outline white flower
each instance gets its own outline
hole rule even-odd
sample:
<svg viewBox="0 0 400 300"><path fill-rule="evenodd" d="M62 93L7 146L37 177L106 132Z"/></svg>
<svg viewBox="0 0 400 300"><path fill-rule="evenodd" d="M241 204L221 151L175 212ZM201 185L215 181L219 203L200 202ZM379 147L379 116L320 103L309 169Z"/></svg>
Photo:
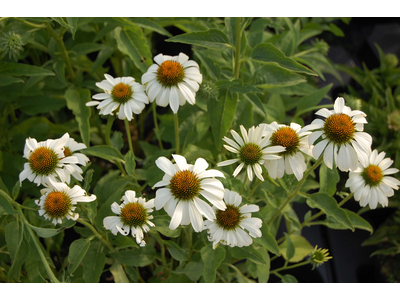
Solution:
<svg viewBox="0 0 400 300"><path fill-rule="evenodd" d="M77 158L78 160L78 164L85 166L90 160L87 156L81 153L76 153L76 151L87 148L85 144L76 142L73 138L69 138L67 142L64 147L64 156L67 157L73 156ZM83 177L81 175L83 172L81 168L78 165L74 164L70 164L65 166L66 169L68 169L72 176L79 181L83 181Z"/></svg>
<svg viewBox="0 0 400 300"><path fill-rule="evenodd" d="M309 145L308 140L308 135L312 133L308 131L304 132L300 132L301 128L300 124L292 123L288 126L274 122L269 125L266 125L265 131L265 135L270 137L271 145L285 147L285 151L280 153L279 154L280 158L275 160L266 160L264 164L271 178L282 178L285 172L288 174L294 174L299 182L303 178L303 174L307 168L303 154L301 152L306 154L312 156L312 149Z"/></svg>
<svg viewBox="0 0 400 300"><path fill-rule="evenodd" d="M272 153L278 153L282 152L286 149L281 146L273 146L269 147L271 143L270 142L269 136L262 138L267 124L264 125L250 128L248 134L242 124L240 127L243 139L233 130L230 131L235 140L235 141L224 136L223 140L228 144L223 146L229 151L237 154L237 158L224 161L217 164L217 166L225 166L239 162L239 166L234 170L233 176L236 177L242 169L244 167L246 167L248 177L251 182L253 179L253 172L260 180L264 181L262 174L262 170L261 166L268 160L280 159L280 156L271 154Z"/></svg>
<svg viewBox="0 0 400 300"><path fill-rule="evenodd" d="M157 190L155 200L155 206L157 210L164 208L168 215L172 217L169 228L173 230L177 228L180 224L185 225L191 224L197 233L203 230L203 216L210 220L215 219L215 214L210 205L198 197L201 195L219 209L224 210L226 206L222 199L224 194L224 188L221 182L213 177L224 177L221 171L213 170L206 170L209 164L202 158L198 158L194 165L188 164L185 158L179 155L172 155L176 163L174 164L165 157L159 157L155 162L160 169L165 172L163 179L155 184L154 187L167 187Z"/></svg>
<svg viewBox="0 0 400 300"><path fill-rule="evenodd" d="M42 195L40 199L34 202L39 206L39 215L51 220L54 225L58 223L61 224L64 218L75 220L79 219L79 214L74 212L76 208L76 204L79 202L91 202L96 199L96 195L87 196L85 190L76 185L72 188L70 188L64 183L50 181L46 188L41 190Z"/></svg>
<svg viewBox="0 0 400 300"><path fill-rule="evenodd" d="M218 243L220 243L232 247L239 246L237 247L249 246L253 241L251 237L257 238L263 236L260 229L262 226L262 222L260 218L251 217L251 213L259 211L259 207L253 204L249 205L246 204L239 207L242 201L242 197L236 192L225 189L224 199L226 203L227 208L223 211L213 207L215 211L216 217L214 220L206 220L204 223L204 227L208 232L209 236L209 240L213 242L213 248L215 249Z"/></svg>
<svg viewBox="0 0 400 300"><path fill-rule="evenodd" d="M319 110L315 113L327 119L324 120L316 119L309 125L303 127L302 131L321 129L312 133L309 137L309 145L313 144L321 135L323 140L316 144L312 151L315 159L318 159L323 152L323 158L325 163L328 168L333 168L333 162L342 171L355 170L359 159L366 159L369 155L371 151L372 137L363 131L364 125L367 122L365 118L366 114L361 111L356 110L352 111L349 107L344 105L344 98L338 97L334 104L334 110L329 110L325 108Z"/></svg>
<svg viewBox="0 0 400 300"><path fill-rule="evenodd" d="M144 198L140 197L136 198L135 192L129 189L122 198L123 201L121 205L115 202L111 206L111 210L119 216L109 216L103 219L103 223L104 227L115 235L119 232L123 235L128 235L131 231L131 235L136 238L136 242L142 247L146 245L144 238L144 233L150 231L150 227L156 226L150 221L154 217L149 213L153 212L154 203L154 199L152 199L147 202Z"/></svg>
<svg viewBox="0 0 400 300"><path fill-rule="evenodd" d="M143 110L146 104L150 102L145 92L145 88L141 84L137 83L133 77L120 77L114 78L108 74L104 74L106 79L96 83L97 86L105 91L105 93L100 93L92 96L92 98L99 101L91 101L86 103L86 106L96 106L100 110L99 114L106 115L112 115L114 111L118 109L118 118L122 120L126 119L130 120L133 119L133 114L140 114Z"/></svg>
<svg viewBox="0 0 400 300"><path fill-rule="evenodd" d="M157 105L165 107L169 104L172 110L176 114L178 111L179 105L183 105L188 101L191 105L195 104L195 97L196 93L199 89L199 85L202 81L202 76L200 73L198 64L194 61L189 59L187 55L180 52L178 56L172 56L160 54L154 57L155 64L149 67L148 71L142 75L142 83L147 85L146 90L151 102L155 100Z"/></svg>
<svg viewBox="0 0 400 300"><path fill-rule="evenodd" d="M388 206L388 198L394 195L393 189L397 190L400 183L398 179L386 175L396 174L399 170L395 168L389 168L394 161L389 158L385 158L385 152L378 153L375 149L367 159L361 159L357 169L349 172L349 178L347 181L345 186L350 188L351 192L354 193L354 199L360 202L360 206L364 207L368 204L371 209L375 209L379 202L383 207Z"/></svg>
<svg viewBox="0 0 400 300"><path fill-rule="evenodd" d="M24 170L19 175L19 179L22 185L22 181L26 179L37 184L38 186L41 184L45 185L50 184L50 180L54 181L58 181L57 178L62 182L70 183L70 170L65 167L74 164L79 163L78 157L74 156L65 157L64 152L65 146L69 139L69 135L67 132L59 139L54 140L50 139L39 143L33 138L27 138L25 144L23 157L29 161L24 164Z"/></svg>

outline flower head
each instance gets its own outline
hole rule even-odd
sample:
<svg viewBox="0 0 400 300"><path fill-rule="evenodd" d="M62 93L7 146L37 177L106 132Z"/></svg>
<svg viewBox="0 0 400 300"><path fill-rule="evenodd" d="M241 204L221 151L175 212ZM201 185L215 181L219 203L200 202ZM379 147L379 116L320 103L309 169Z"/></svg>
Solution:
<svg viewBox="0 0 400 300"><path fill-rule="evenodd" d="M319 246L315 246L315 249L311 252L310 257L311 261L313 265L313 268L318 267L322 264L330 259L332 259L332 256L328 256L329 254L328 249L316 248Z"/></svg>
<svg viewBox="0 0 400 300"><path fill-rule="evenodd" d="M291 123L290 126L276 123L278 122L274 122L269 125L266 125L265 131L265 135L270 137L270 141L271 145L285 147L285 151L278 154L281 158L274 160L266 160L264 164L271 178L282 178L285 172L288 174L294 174L299 181L301 180L306 169L305 159L302 153L312 156L312 147L309 146L308 137L311 133L310 131L301 132L301 126L295 123Z"/></svg>
<svg viewBox="0 0 400 300"><path fill-rule="evenodd" d="M367 122L365 118L366 114L361 111L357 110L352 111L349 107L344 105L344 98L338 97L334 104L334 110L329 110L325 108L319 110L315 113L325 118L326 120L316 119L309 125L304 127L302 131L320 129L312 133L309 137L309 145L313 144L318 138L322 136L322 140L316 144L312 151L315 159L318 159L323 152L325 165L332 169L334 162L341 171L355 170L357 167L357 163L360 158L367 158L371 150L372 139L371 136L363 131L364 125Z"/></svg>
<svg viewBox="0 0 400 300"><path fill-rule="evenodd" d="M165 107L169 104L173 112L177 113L180 105L184 105L188 101L191 105L195 104L195 97L196 93L199 89L199 86L202 82L202 76L199 70L198 64L194 61L189 59L187 55L180 52L178 56L172 56L160 54L154 57L155 64L149 67L148 71L142 76L142 83L146 85L146 90L151 102L156 101L157 105Z"/></svg>
<svg viewBox="0 0 400 300"><path fill-rule="evenodd" d="M165 157L158 158L155 162L160 169L165 172L163 179L155 184L154 187L164 187L156 191L155 206L158 211L163 207L172 218L170 223L169 228L173 230L177 228L180 224L185 225L191 224L197 233L203 230L203 216L210 220L215 219L215 214L210 205L200 198L200 195L217 207L222 210L226 209L226 206L222 199L224 194L224 189L222 183L213 177L224 177L221 171L213 170L206 170L209 164L202 158L198 158L194 165L188 164L185 158L179 155L172 155L176 163L174 164Z"/></svg>
<svg viewBox="0 0 400 300"><path fill-rule="evenodd" d="M57 177L61 182L65 182L69 183L72 165L79 163L78 157L74 156L65 157L64 152L65 146L69 139L68 132L59 139L54 140L50 139L43 142L38 142L33 138L27 138L25 144L23 157L29 161L24 164L24 170L20 173L19 178L20 182L26 179L30 180L38 185L43 184L43 185L50 184L50 180L57 181Z"/></svg>
<svg viewBox="0 0 400 300"><path fill-rule="evenodd" d="M241 206L240 205L242 201L242 197L236 192L225 189L224 195L224 199L227 208L223 211L213 207L215 212L216 218L212 220L206 220L204 223L204 229L206 229L209 235L209 240L213 242L213 248L215 249L218 243L231 246L232 247L239 246L237 247L249 246L253 241L251 237L258 238L256 237L261 237L262 234L260 230L262 223L261 219L252 217L250 213L259 211L259 207L253 204L249 205L246 204Z"/></svg>
<svg viewBox="0 0 400 300"><path fill-rule="evenodd" d="M375 149L367 159L361 159L356 170L349 172L349 178L346 183L346 187L349 187L354 194L354 199L360 202L360 206L364 207L368 204L371 209L375 209L379 202L383 207L388 206L388 198L394 195L393 189L397 189L400 184L399 180L387 175L396 174L399 170L395 168L389 168L394 162L389 158L385 158L385 152L378 153Z"/></svg>
<svg viewBox="0 0 400 300"><path fill-rule="evenodd" d="M273 153L279 153L285 151L285 148L281 146L271 146L269 136L262 138L267 124L264 124L259 126L250 128L248 134L242 124L240 128L243 138L233 130L230 131L235 140L235 141L224 136L223 140L229 145L223 145L227 150L236 154L237 158L224 161L217 164L219 166L225 166L239 162L239 166L234 171L233 176L236 177L242 169L244 167L246 167L248 177L251 182L253 179L253 172L260 180L264 181L262 174L262 170L261 166L268 160L273 160L282 158L278 155L270 154Z"/></svg>
<svg viewBox="0 0 400 300"><path fill-rule="evenodd" d="M91 202L96 199L96 195L87 196L85 190L76 185L72 188L70 188L64 183L50 181L46 188L41 190L42 195L40 199L34 202L39 206L39 215L51 220L54 225L58 223L61 224L63 218L77 220L80 214L74 212L76 208L76 204L79 202Z"/></svg>
<svg viewBox="0 0 400 300"><path fill-rule="evenodd" d="M137 83L133 77L120 77L114 78L108 74L104 74L106 79L96 83L97 86L106 92L97 94L91 97L97 101L91 101L86 103L86 106L96 106L100 110L99 114L106 115L110 114L112 115L115 110L118 110L118 118L122 120L127 118L129 121L133 118L133 114L140 114L143 110L146 104L150 102L145 92L145 88L141 84Z"/></svg>
<svg viewBox="0 0 400 300"><path fill-rule="evenodd" d="M103 219L104 227L115 235L119 232L123 235L128 235L131 231L131 236L136 237L136 241L142 248L146 244L144 240L144 233L150 231L150 227L156 226L149 220L154 219L150 212L153 212L154 203L154 199L152 199L147 202L144 198L140 197L136 198L135 192L129 189L122 198L123 202L120 205L115 202L111 205L111 210L119 216L109 216Z"/></svg>
<svg viewBox="0 0 400 300"><path fill-rule="evenodd" d="M9 60L11 57L16 61L17 61L21 51L23 51L23 45L25 44L21 36L18 34L14 32L6 32L8 33L4 33L3 37L0 38L0 50L2 53L1 58L5 57L8 53Z"/></svg>

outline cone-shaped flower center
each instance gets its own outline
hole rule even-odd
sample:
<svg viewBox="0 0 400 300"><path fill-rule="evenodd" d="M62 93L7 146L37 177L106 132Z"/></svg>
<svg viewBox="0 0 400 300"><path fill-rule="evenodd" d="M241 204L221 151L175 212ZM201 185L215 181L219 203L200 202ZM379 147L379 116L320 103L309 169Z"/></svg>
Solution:
<svg viewBox="0 0 400 300"><path fill-rule="evenodd" d="M179 62L175 61L165 61L158 67L157 74L157 78L160 83L165 87L168 87L175 86L180 82L182 82L184 77L184 71L183 67Z"/></svg>
<svg viewBox="0 0 400 300"><path fill-rule="evenodd" d="M274 131L270 139L271 140L271 144L275 146L281 146L286 147L286 151L282 154L287 155L291 155L297 152L298 148L300 144L300 139L296 131L289 127L281 127Z"/></svg>
<svg viewBox="0 0 400 300"><path fill-rule="evenodd" d="M328 139L339 145L350 142L353 138L355 132L356 132L355 128L355 124L352 120L350 116L345 114L341 113L339 114L335 114L328 117L325 121L324 127L324 131Z"/></svg>
<svg viewBox="0 0 400 300"><path fill-rule="evenodd" d="M127 84L121 82L114 86L112 91L111 94L112 99L116 102L122 104L126 103L131 97L133 93L131 86Z"/></svg>
<svg viewBox="0 0 400 300"><path fill-rule="evenodd" d="M176 199L188 201L192 199L199 194L201 186L200 185L200 180L194 172L188 170L184 170L176 173L171 179L169 185L171 193Z"/></svg>
<svg viewBox="0 0 400 300"><path fill-rule="evenodd" d="M143 205L137 202L131 202L126 204L123 208L121 208L120 218L124 225L126 225L136 227L141 226L145 224L147 219L147 212Z"/></svg>
<svg viewBox="0 0 400 300"><path fill-rule="evenodd" d="M226 230L233 230L237 228L242 218L241 214L239 210L236 206L230 205L228 204L226 209L225 211L219 210L217 210L216 215L216 222L218 225Z"/></svg>
<svg viewBox="0 0 400 300"><path fill-rule="evenodd" d="M253 165L259 162L262 157L262 151L259 145L252 143L247 143L242 146L239 150L239 159L247 165Z"/></svg>
<svg viewBox="0 0 400 300"><path fill-rule="evenodd" d="M321 249L320 247L318 250L316 246L314 250L311 254L310 257L313 264L313 265L318 267L318 266L332 258L329 254L328 249Z"/></svg>
<svg viewBox="0 0 400 300"><path fill-rule="evenodd" d="M64 192L60 191L54 191L49 193L45 200L44 207L44 209L48 215L54 218L62 218L66 216L70 210L72 206L70 197Z"/></svg>
<svg viewBox="0 0 400 300"><path fill-rule="evenodd" d="M29 164L32 171L37 174L42 175L48 176L49 174L53 173L59 161L59 158L56 152L52 149L45 147L39 147L32 152L29 158Z"/></svg>
<svg viewBox="0 0 400 300"><path fill-rule="evenodd" d="M374 186L379 185L383 178L383 174L382 171L379 166L373 165L369 165L369 166L365 168L361 174L361 175L365 181L369 186Z"/></svg>
<svg viewBox="0 0 400 300"><path fill-rule="evenodd" d="M71 151L69 147L64 147L64 151L62 152L64 152L64 156L66 157L71 156L73 152Z"/></svg>

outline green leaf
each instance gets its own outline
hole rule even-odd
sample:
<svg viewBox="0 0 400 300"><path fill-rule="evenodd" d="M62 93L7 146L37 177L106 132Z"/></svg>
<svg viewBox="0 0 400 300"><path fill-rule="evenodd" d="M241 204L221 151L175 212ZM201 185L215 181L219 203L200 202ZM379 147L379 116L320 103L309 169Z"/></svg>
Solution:
<svg viewBox="0 0 400 300"><path fill-rule="evenodd" d="M345 209L342 210L346 212L346 213L354 227L355 228L363 230L368 231L372 234L373 232L373 228L369 222L357 214L349 210ZM345 230L349 228L344 225L344 224L338 221L333 217L329 216L327 216L326 220L321 221L313 222L313 224L320 224L336 230Z"/></svg>
<svg viewBox="0 0 400 300"><path fill-rule="evenodd" d="M187 276L193 281L195 282L198 281L203 274L204 264L200 262L197 262L191 261L187 263L183 269L179 270L176 270L173 272L185 274Z"/></svg>
<svg viewBox="0 0 400 300"><path fill-rule="evenodd" d="M270 43L264 43L256 46L253 50L251 54L251 58L256 61L267 63L276 63L283 68L294 72L303 73L309 75L317 76L317 74L311 70L292 59L288 57L286 57L284 53L280 50Z"/></svg>
<svg viewBox="0 0 400 300"><path fill-rule="evenodd" d="M217 151L222 148L222 139L230 127L232 123L233 119L235 115L237 103L238 98L236 93L231 93L227 90L223 90L219 93L222 95L219 99L210 99L207 104L208 113L213 136Z"/></svg>
<svg viewBox="0 0 400 300"><path fill-rule="evenodd" d="M139 26L143 28L149 29L160 34L165 36L172 37L172 34L171 34L165 29L157 23L148 18L138 17L134 17L136 18L132 18L132 21Z"/></svg>
<svg viewBox="0 0 400 300"><path fill-rule="evenodd" d="M18 212L14 210L13 206L12 206L11 202L13 202L12 198L4 191L2 190L0 190L0 204L3 208L6 213L11 215L12 214L18 214Z"/></svg>
<svg viewBox="0 0 400 300"><path fill-rule="evenodd" d="M87 102L91 101L91 94L90 90L86 89L68 89L65 93L65 97L67 104L68 109L72 110L78 123L81 136L83 142L86 146L90 146L90 125L89 121L91 114L90 107L87 107L86 104Z"/></svg>
<svg viewBox="0 0 400 300"><path fill-rule="evenodd" d="M249 84L244 84L242 80L238 79L235 79L231 81L227 80L219 80L215 85L216 88L221 89L225 88L233 92L242 93L240 94L257 93L262 93L260 90Z"/></svg>
<svg viewBox="0 0 400 300"><path fill-rule="evenodd" d="M78 267L84 257L90 246L90 240L88 239L79 239L72 242L69 249L68 260L69 264L68 266L68 270L70 274L74 273L75 271Z"/></svg>
<svg viewBox="0 0 400 300"><path fill-rule="evenodd" d="M125 168L128 175L133 176L134 172L135 174L135 169L136 163L134 157L135 159L135 157L132 151L130 149L124 157L125 163Z"/></svg>
<svg viewBox="0 0 400 300"><path fill-rule="evenodd" d="M207 31L186 33L181 35L175 36L166 40L166 41L171 42L190 44L204 47L212 49L223 50L230 48L234 48L229 42L228 38L222 31L215 29L211 29Z"/></svg>
<svg viewBox="0 0 400 300"><path fill-rule="evenodd" d="M4 74L14 76L52 76L56 75L53 72L43 68L31 65L19 63L15 63L0 61L0 74Z"/></svg>
<svg viewBox="0 0 400 300"><path fill-rule="evenodd" d="M216 271L225 257L226 253L225 249L221 247L217 247L214 251L211 244L208 244L201 249L201 257L203 261L204 267L203 272L203 276L206 283L212 283L215 281L216 277Z"/></svg>
<svg viewBox="0 0 400 300"><path fill-rule="evenodd" d="M129 280L123 268L122 264L115 261L111 267L110 268L110 272L112 273L114 280L115 283L129 283Z"/></svg>
<svg viewBox="0 0 400 300"><path fill-rule="evenodd" d="M261 228L262 236L259 238L254 239L254 242L263 246L269 251L272 253L276 255L280 255L280 250L278 245L274 236L270 233L269 228L266 222L263 222L263 226Z"/></svg>
<svg viewBox="0 0 400 300"><path fill-rule="evenodd" d="M194 53L195 53L196 57L198 57L201 63L201 66L206 68L205 69L207 70L207 74L210 76L213 81L218 81L218 80L220 76L220 69L219 65L214 62L214 61L201 51L199 51L195 49L193 49Z"/></svg>
<svg viewBox="0 0 400 300"><path fill-rule="evenodd" d="M354 231L354 227L346 212L341 208L338 205L335 199L326 193L317 193L310 196L307 200L307 204L312 208L317 208L323 211L328 215L333 217L344 225L348 228Z"/></svg>
<svg viewBox="0 0 400 300"><path fill-rule="evenodd" d="M78 24L78 19L80 18L76 17L66 17L67 23L73 28L70 28L70 30L72 34L72 39L75 39L75 34L77 30Z"/></svg>
<svg viewBox="0 0 400 300"><path fill-rule="evenodd" d="M72 30L73 28L72 26L65 22L65 20L61 17L52 17L52 19L64 27L65 27Z"/></svg>
<svg viewBox="0 0 400 300"><path fill-rule="evenodd" d="M15 184L12 190L12 197L15 201L16 200L19 194L20 188L21 185L19 179Z"/></svg>
<svg viewBox="0 0 400 300"><path fill-rule="evenodd" d="M142 248L138 249L121 251L117 253L114 253L110 254L111 256L120 262L125 264L129 266L142 267L149 265L154 261L155 257L155 253L149 252L149 250ZM154 249L151 250L155 251Z"/></svg>
<svg viewBox="0 0 400 300"><path fill-rule="evenodd" d="M188 254L186 250L184 250L177 245L177 244L169 240L165 240L163 241L171 255L175 260L182 261L187 261L188 259Z"/></svg>
<svg viewBox="0 0 400 300"><path fill-rule="evenodd" d="M83 273L83 277L86 283L98 283L99 281L105 265L106 257L105 253L96 251L99 246L99 242L91 242L91 246L82 261L83 269L84 269Z"/></svg>
<svg viewBox="0 0 400 300"><path fill-rule="evenodd" d="M329 195L332 196L336 193L336 186L340 179L340 177L338 173L337 168L330 169L324 164L323 163L320 167L319 174L320 189L319 190L320 193L325 192Z"/></svg>
<svg viewBox="0 0 400 300"><path fill-rule="evenodd" d="M110 139L111 145L112 146L120 152L124 145L123 135L122 132L118 131L114 131Z"/></svg>
<svg viewBox="0 0 400 300"><path fill-rule="evenodd" d="M373 252L370 256L371 257L376 255L393 256L394 256L400 253L400 247L398 246L394 246L396 247L392 247L385 249L380 249Z"/></svg>
<svg viewBox="0 0 400 300"><path fill-rule="evenodd" d="M99 52L93 64L91 71L91 73L95 73L112 55L114 52L114 48L110 47L106 47L99 51Z"/></svg>
<svg viewBox="0 0 400 300"><path fill-rule="evenodd" d="M56 235L61 232L57 229L51 228L42 228L34 226L28 223L28 226L34 230L37 234L40 237L44 238L48 238Z"/></svg>
<svg viewBox="0 0 400 300"><path fill-rule="evenodd" d="M329 84L329 85L310 93L303 97L298 100L296 107L296 113L295 117L300 116L305 113L311 110L314 110L314 106L318 105L324 97L327 97L327 94L332 87L333 84Z"/></svg>
<svg viewBox="0 0 400 300"><path fill-rule="evenodd" d="M41 95L37 96L28 96L20 97L19 102L20 100L20 110L28 115L32 116L45 113L50 112L54 110L59 110L63 107L65 107L66 103L64 99L55 98L50 95Z"/></svg>
<svg viewBox="0 0 400 300"><path fill-rule="evenodd" d="M293 72L281 67L276 63L265 63L259 68L255 71L253 82L255 87L262 88L275 88L291 86L296 85L303 82L306 82L306 80L303 76L293 73Z"/></svg>
<svg viewBox="0 0 400 300"><path fill-rule="evenodd" d="M298 283L297 279L293 276L289 274L285 274L281 280L282 280L282 283Z"/></svg>
<svg viewBox="0 0 400 300"><path fill-rule="evenodd" d="M29 248L24 240L24 228L23 224L18 224L20 223L14 221L9 223L5 227L5 238L7 243L7 247L12 263L11 267L7 275L9 281L14 279L19 280L21 268L27 257L29 253Z"/></svg>
<svg viewBox="0 0 400 300"><path fill-rule="evenodd" d="M6 86L15 83L23 83L24 81L22 79L9 76L0 74L0 86Z"/></svg>
<svg viewBox="0 0 400 300"><path fill-rule="evenodd" d="M80 152L86 155L89 155L94 156L114 162L118 161L124 163L124 160L122 154L117 150L114 147L106 145L97 145L99 146L94 146L90 147L80 150Z"/></svg>
<svg viewBox="0 0 400 300"><path fill-rule="evenodd" d="M153 223L155 224L154 230L156 230L162 234L162 235L173 238L180 236L181 232L181 227L179 227L174 230L169 229L169 224L171 219L169 216L165 215L158 215L153 219Z"/></svg>
<svg viewBox="0 0 400 300"><path fill-rule="evenodd" d="M257 274L258 280L260 283L267 283L269 279L270 271L270 257L267 250L266 249L262 247L259 247L255 249L261 254L263 258L266 263L264 264L257 264L256 266L257 270Z"/></svg>
<svg viewBox="0 0 400 300"><path fill-rule="evenodd" d="M344 34L342 30L337 26L333 23L331 23L329 24L330 30L335 36L341 37L344 37Z"/></svg>
<svg viewBox="0 0 400 300"><path fill-rule="evenodd" d="M241 247L243 248L237 247L229 248L229 252L231 253L233 257L240 259L249 259L256 264L264 264L266 263L263 258L261 254L250 245L251 246L245 247Z"/></svg>
<svg viewBox="0 0 400 300"><path fill-rule="evenodd" d="M289 262L300 262L314 250L314 248L303 236L295 234L290 235L290 236L285 233L287 236L286 240L279 246L281 251L284 258L289 260Z"/></svg>
<svg viewBox="0 0 400 300"><path fill-rule="evenodd" d="M152 63L152 55L142 31L139 27L131 26L123 29L118 27L114 30L118 48L120 51L128 56L139 70L144 73L147 72L148 68Z"/></svg>

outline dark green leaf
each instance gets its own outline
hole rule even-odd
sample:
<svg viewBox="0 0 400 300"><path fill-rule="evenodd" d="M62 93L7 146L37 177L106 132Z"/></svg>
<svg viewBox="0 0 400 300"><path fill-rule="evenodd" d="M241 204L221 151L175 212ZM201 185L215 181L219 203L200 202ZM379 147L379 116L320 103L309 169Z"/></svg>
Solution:
<svg viewBox="0 0 400 300"><path fill-rule="evenodd" d="M385 249L380 249L373 252L370 256L370 257L375 256L375 255L394 256L400 253L400 247L398 246L394 247L392 247Z"/></svg>
<svg viewBox="0 0 400 300"><path fill-rule="evenodd" d="M153 222L156 226L155 225L154 230L156 230L165 236L173 238L180 236L181 232L181 227L179 227L174 230L169 229L169 224L171 219L169 216L165 215L160 215L156 217L155 217L153 221Z"/></svg>
<svg viewBox="0 0 400 300"><path fill-rule="evenodd" d="M52 96L44 95L38 96L25 96L20 98L20 110L27 114L32 116L53 111L54 110L59 110L63 107L65 107L66 103L64 99L53 98Z"/></svg>
<svg viewBox="0 0 400 300"><path fill-rule="evenodd" d="M276 63L264 63L261 67L257 69L254 75L254 79L253 81L255 86L259 88L275 88L291 86L296 85L303 82L307 82L303 76L293 73L293 72L281 67Z"/></svg>
<svg viewBox="0 0 400 300"><path fill-rule="evenodd" d="M266 263L263 258L261 254L250 245L251 246L243 247L237 247L229 248L229 252L231 253L233 257L240 259L249 259L256 264L264 264Z"/></svg>
<svg viewBox="0 0 400 300"><path fill-rule="evenodd" d="M263 222L263 226L261 228L262 236L259 238L254 239L254 242L263 246L269 251L274 254L276 255L280 255L280 250L276 241L273 235L270 233L269 228L266 222Z"/></svg>
<svg viewBox="0 0 400 300"><path fill-rule="evenodd" d="M112 146L120 152L124 145L123 135L122 132L118 131L114 131L110 139L111 145Z"/></svg>
<svg viewBox="0 0 400 300"><path fill-rule="evenodd" d="M44 238L48 238L56 235L61 232L57 229L51 228L42 228L34 226L30 224L27 225L34 230L37 234L40 237Z"/></svg>
<svg viewBox="0 0 400 300"><path fill-rule="evenodd" d="M148 18L136 17L131 19L133 20L132 21L139 26L143 28L149 29L160 34L165 36L172 37L172 34L171 34L161 26L157 23Z"/></svg>
<svg viewBox="0 0 400 300"><path fill-rule="evenodd" d="M19 63L15 63L0 61L0 74L15 76L52 76L56 75L52 72L46 69L39 67L31 65Z"/></svg>
<svg viewBox="0 0 400 300"><path fill-rule="evenodd" d="M204 264L200 262L189 261L182 270L175 270L176 273L180 273L184 274L190 278L191 280L195 282L199 280L199 279L203 274Z"/></svg>
<svg viewBox="0 0 400 300"><path fill-rule="evenodd" d="M21 185L19 179L15 184L12 190L12 197L15 201L16 200L19 194L20 188Z"/></svg>
<svg viewBox="0 0 400 300"><path fill-rule="evenodd" d="M169 240L165 240L163 241L171 255L175 260L182 261L187 261L188 259L188 254L186 250L184 250L177 245L177 244L172 241Z"/></svg>
<svg viewBox="0 0 400 300"><path fill-rule="evenodd" d="M86 155L90 155L102 158L108 160L112 162L118 161L124 163L124 160L122 155L119 151L112 147L107 145L97 145L99 146L94 146L84 149L80 150L80 152Z"/></svg>
<svg viewBox="0 0 400 300"><path fill-rule="evenodd" d="M357 214L349 210L345 209L342 210L344 210L355 228L368 231L372 234L373 233L373 229L370 223L363 218ZM330 228L338 230L344 230L349 228L345 226L345 225L337 220L333 217L329 216L327 216L326 220L321 221L313 222L315 224L319 224L324 225Z"/></svg>
<svg viewBox="0 0 400 300"><path fill-rule="evenodd" d="M216 249L213 249L211 244L208 244L201 249L201 256L204 265L203 276L206 283L212 283L215 281L216 277L216 271L224 259L226 254L225 249L221 247L217 247Z"/></svg>
<svg viewBox="0 0 400 300"><path fill-rule="evenodd" d="M244 94L251 93L262 93L260 90L249 84L245 84L239 79L235 79L231 81L227 80L219 80L215 85L218 89L222 89L224 88L230 90L230 91Z"/></svg>
<svg viewBox="0 0 400 300"><path fill-rule="evenodd" d="M212 80L217 81L219 81L218 80L220 76L220 69L218 65L214 61L201 51L200 51L193 49L194 52L201 62L201 66L205 67L209 76L210 76Z"/></svg>
<svg viewBox="0 0 400 300"><path fill-rule="evenodd" d="M283 68L287 69L291 71L316 76L317 74L311 70L304 66L298 63L294 60L290 58L285 56L283 52L270 43L264 43L256 46L253 50L251 55L252 59L258 61L266 63L276 63Z"/></svg>
<svg viewBox="0 0 400 300"><path fill-rule="evenodd" d="M52 17L52 19L64 27L65 27L71 30L73 29L73 27L67 23L65 21L62 17Z"/></svg>
<svg viewBox="0 0 400 300"><path fill-rule="evenodd" d="M136 163L134 157L135 159L135 157L132 151L130 149L124 157L125 163L125 168L128 175L133 176L134 172L135 174L135 169Z"/></svg>
<svg viewBox="0 0 400 300"><path fill-rule="evenodd" d="M155 258L155 254L153 253L146 253L146 250L142 250L144 249L142 248L138 249L121 251L117 253L112 253L111 256L120 262L125 264L129 266L141 267L145 267L153 262Z"/></svg>
<svg viewBox="0 0 400 300"><path fill-rule="evenodd" d="M69 249L68 260L69 264L68 266L68 270L70 274L74 273L75 271L78 267L84 257L90 246L90 240L88 239L79 239L72 242Z"/></svg>
<svg viewBox="0 0 400 300"><path fill-rule="evenodd" d="M1 190L0 191L0 204L3 208L6 213L9 214L17 214L18 212L14 210L12 205L11 202L13 201L12 199L5 191Z"/></svg>
<svg viewBox="0 0 400 300"><path fill-rule="evenodd" d="M97 70L99 68L110 58L114 51L114 48L110 47L106 47L99 51L99 52L93 64L91 71L91 73L95 73Z"/></svg>
<svg viewBox="0 0 400 300"><path fill-rule="evenodd" d="M82 261L83 269L84 269L83 273L83 277L86 283L98 283L99 281L105 265L106 257L105 253L96 251L96 248L98 248L98 243L91 242L91 246Z"/></svg>
<svg viewBox="0 0 400 300"><path fill-rule="evenodd" d="M296 108L296 116L300 116L306 112L314 109L313 107L319 104L323 98L327 97L327 95L333 84L330 84L309 94L301 98L300 99L297 103Z"/></svg>
<svg viewBox="0 0 400 300"><path fill-rule="evenodd" d="M24 81L22 79L9 76L0 74L0 86L6 86L15 83L19 83L17 82L23 83Z"/></svg>
<svg viewBox="0 0 400 300"><path fill-rule="evenodd" d="M320 193L325 192L329 195L332 196L336 193L336 184L339 182L340 178L338 172L336 168L331 169L329 168L324 164L323 163L320 167L319 174L320 189L319 190Z"/></svg>
<svg viewBox="0 0 400 300"><path fill-rule="evenodd" d="M80 18L76 17L66 17L67 22L69 26L73 28L70 28L72 35L72 39L76 38L75 37L75 34L77 30L78 24L78 19Z"/></svg>
<svg viewBox="0 0 400 300"><path fill-rule="evenodd" d="M196 32L186 33L181 35L175 36L166 40L166 41L171 42L190 44L194 45L201 46L212 49L223 50L229 48L234 48L229 42L228 38L222 31L215 29L209 29L211 30L200 32Z"/></svg>

